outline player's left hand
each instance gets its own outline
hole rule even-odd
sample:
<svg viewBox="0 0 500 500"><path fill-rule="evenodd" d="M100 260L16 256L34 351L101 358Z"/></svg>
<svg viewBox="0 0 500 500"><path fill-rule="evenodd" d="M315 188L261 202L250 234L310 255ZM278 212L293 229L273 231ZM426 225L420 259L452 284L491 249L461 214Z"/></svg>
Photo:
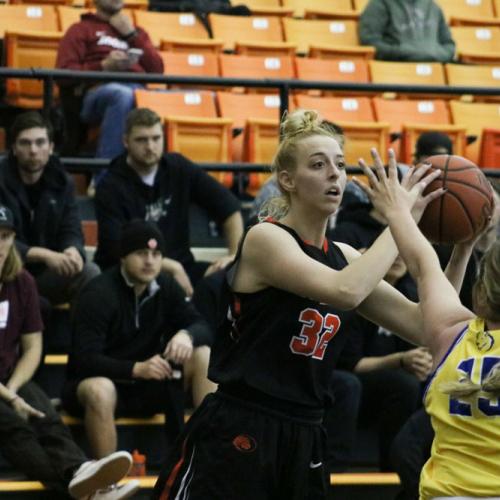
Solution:
<svg viewBox="0 0 500 500"><path fill-rule="evenodd" d="M163 354L164 358L177 364L182 364L191 358L193 351L193 343L191 337L186 330L181 330L176 333L168 343Z"/></svg>

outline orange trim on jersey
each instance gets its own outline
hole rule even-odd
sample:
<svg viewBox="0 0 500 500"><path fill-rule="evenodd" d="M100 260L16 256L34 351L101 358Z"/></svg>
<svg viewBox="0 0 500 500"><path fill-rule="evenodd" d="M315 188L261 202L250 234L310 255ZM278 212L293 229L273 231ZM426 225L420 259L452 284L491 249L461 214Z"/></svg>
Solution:
<svg viewBox="0 0 500 500"><path fill-rule="evenodd" d="M329 244L328 245L328 240L325 238L322 245L322 249L325 253L328 252ZM301 240L306 244L312 246L314 246L313 242L309 240Z"/></svg>
<svg viewBox="0 0 500 500"><path fill-rule="evenodd" d="M160 496L160 500L169 500L169 495L171 491L173 485L185 460L186 449L187 445L187 437L183 444L182 449L181 459L177 462L172 471L167 479L165 486Z"/></svg>

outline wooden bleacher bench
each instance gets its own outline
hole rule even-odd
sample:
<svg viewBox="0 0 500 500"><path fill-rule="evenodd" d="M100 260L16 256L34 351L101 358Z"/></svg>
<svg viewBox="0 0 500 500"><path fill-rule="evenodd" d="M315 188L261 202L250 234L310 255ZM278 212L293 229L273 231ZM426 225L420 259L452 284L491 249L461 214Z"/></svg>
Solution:
<svg viewBox="0 0 500 500"><path fill-rule="evenodd" d="M384 473L364 472L362 473L336 473L330 475L330 485L333 487L342 485L357 486L379 486L400 485L399 476L395 473ZM44 485L38 481L18 480L0 480L0 492L33 492L42 491L46 489ZM141 489L152 489L156 482L158 476L147 476L134 478L139 480ZM121 482L127 482L132 478L126 478Z"/></svg>

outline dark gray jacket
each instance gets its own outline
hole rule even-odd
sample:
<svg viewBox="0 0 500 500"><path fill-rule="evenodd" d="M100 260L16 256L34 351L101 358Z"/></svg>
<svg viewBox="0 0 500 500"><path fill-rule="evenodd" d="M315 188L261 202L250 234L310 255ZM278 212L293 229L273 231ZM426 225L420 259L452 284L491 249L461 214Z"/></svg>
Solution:
<svg viewBox="0 0 500 500"><path fill-rule="evenodd" d="M371 0L361 15L359 26L359 32L360 42L364 45L371 45L376 47L376 59L400 61L429 61L448 62L453 60L455 52L455 44L451 36L450 30L440 7L432 0Z"/></svg>

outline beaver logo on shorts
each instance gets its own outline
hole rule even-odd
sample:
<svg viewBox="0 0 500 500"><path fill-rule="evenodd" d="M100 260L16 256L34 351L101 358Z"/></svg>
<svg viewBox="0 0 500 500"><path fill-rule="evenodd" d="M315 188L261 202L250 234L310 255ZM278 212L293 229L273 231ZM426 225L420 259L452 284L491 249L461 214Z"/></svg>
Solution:
<svg viewBox="0 0 500 500"><path fill-rule="evenodd" d="M245 453L254 452L257 447L256 440L252 437L246 434L240 434L233 439L232 443L235 448L239 451Z"/></svg>

